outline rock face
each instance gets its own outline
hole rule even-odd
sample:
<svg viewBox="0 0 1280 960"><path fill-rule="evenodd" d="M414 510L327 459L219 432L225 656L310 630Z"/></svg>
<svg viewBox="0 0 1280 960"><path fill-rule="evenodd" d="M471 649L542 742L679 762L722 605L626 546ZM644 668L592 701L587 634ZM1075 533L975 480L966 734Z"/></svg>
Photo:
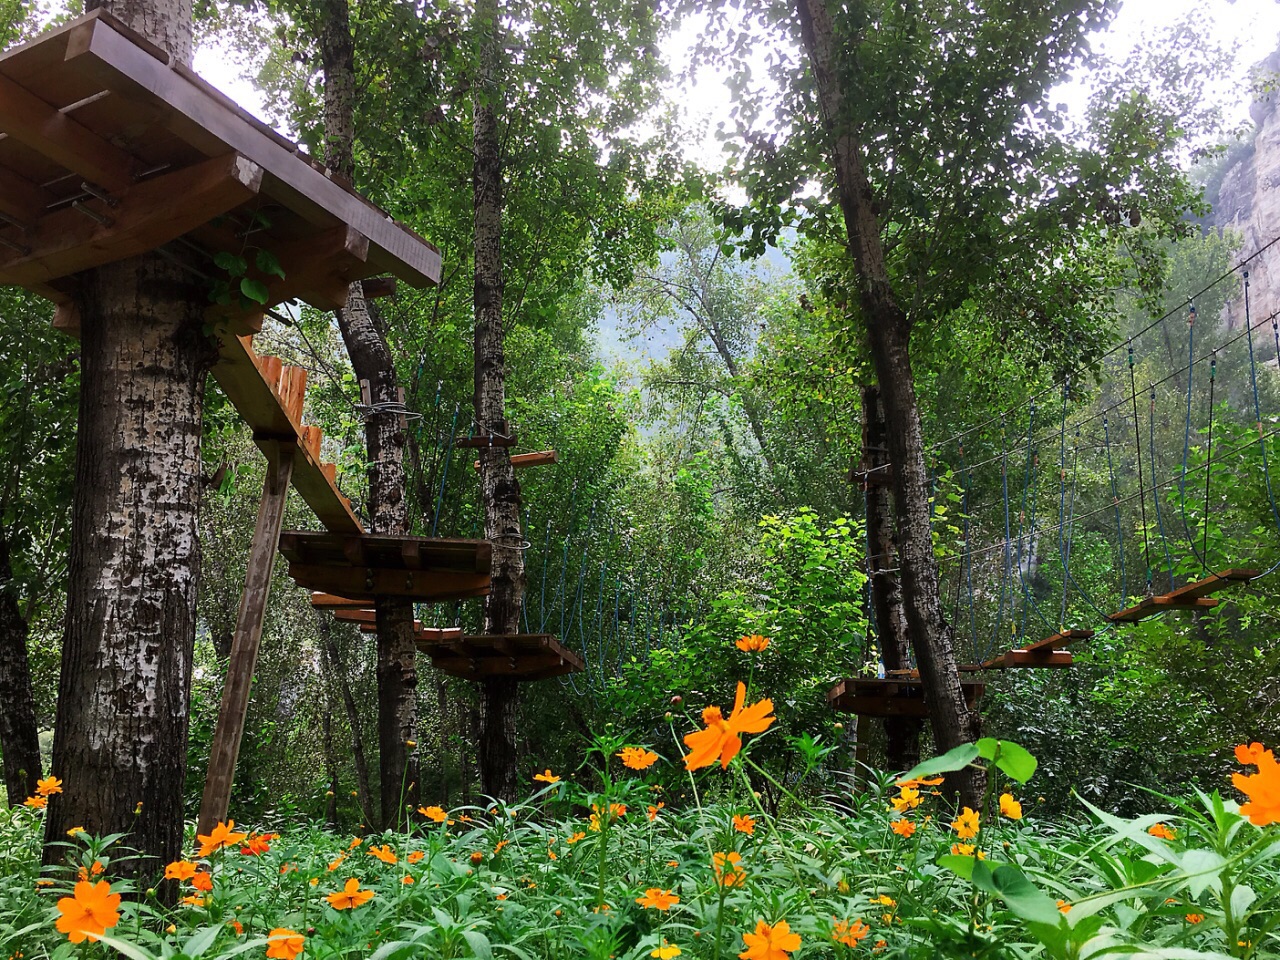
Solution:
<svg viewBox="0 0 1280 960"><path fill-rule="evenodd" d="M1206 225L1233 231L1242 237L1239 259L1250 256L1280 235L1280 100L1273 94L1253 102L1250 112L1256 127L1252 143L1241 144L1229 151L1226 166L1217 185L1210 184L1208 198L1213 208ZM1250 304L1268 313L1280 307L1280 244L1249 264ZM1280 73L1280 49L1255 68L1263 75ZM1229 327L1237 326L1244 320L1241 303L1228 305L1226 321ZM1254 310L1254 317L1263 315Z"/></svg>

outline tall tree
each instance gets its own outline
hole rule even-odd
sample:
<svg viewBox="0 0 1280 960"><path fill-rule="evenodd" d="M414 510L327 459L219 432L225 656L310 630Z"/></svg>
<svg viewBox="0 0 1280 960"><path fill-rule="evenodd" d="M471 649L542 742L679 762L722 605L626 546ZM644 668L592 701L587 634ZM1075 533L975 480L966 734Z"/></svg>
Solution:
<svg viewBox="0 0 1280 960"><path fill-rule="evenodd" d="M66 621L51 772L64 779L64 792L52 798L46 824L46 860L60 860L67 828L79 825L98 835L120 832L143 856L128 867L144 874L177 857L182 842L184 777L199 558L198 515L204 385L217 351L204 330L207 292L193 267L148 253L81 274L75 297L82 325L82 381ZM179 64L190 65L193 50L191 0L99 0L86 6L106 10L166 51Z"/></svg>

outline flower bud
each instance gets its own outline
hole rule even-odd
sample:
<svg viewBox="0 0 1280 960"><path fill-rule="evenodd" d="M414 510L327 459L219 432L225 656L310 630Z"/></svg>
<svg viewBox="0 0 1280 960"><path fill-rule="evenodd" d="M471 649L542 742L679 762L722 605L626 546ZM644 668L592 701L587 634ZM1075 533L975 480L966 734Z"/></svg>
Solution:
<svg viewBox="0 0 1280 960"><path fill-rule="evenodd" d="M680 705L683 701L683 697L677 694L672 697L670 701L672 705Z"/></svg>

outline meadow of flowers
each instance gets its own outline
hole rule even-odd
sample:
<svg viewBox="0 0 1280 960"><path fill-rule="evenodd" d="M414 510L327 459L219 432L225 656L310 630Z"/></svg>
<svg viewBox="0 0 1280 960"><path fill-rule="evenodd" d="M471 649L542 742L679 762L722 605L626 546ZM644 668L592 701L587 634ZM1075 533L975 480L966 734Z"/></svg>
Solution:
<svg viewBox="0 0 1280 960"><path fill-rule="evenodd" d="M150 888L126 878L127 837L98 837L74 828L65 840L65 866L40 868L44 798L62 788L56 775L41 781L38 795L0 819L0 960L124 955L132 960L215 958L522 958L790 960L805 957L1280 957L1280 764L1260 743L1237 749L1241 770L1220 793L1157 800L1163 812L1126 821L1084 805L1078 823L1039 822L1034 812L1034 758L1012 743L987 739L934 759L900 777L875 779L855 791L819 799L790 798L777 817L767 815L753 787L770 774L753 763L743 736L766 734L773 721L770 700L752 702L741 683L730 711L710 706L667 761L655 746L605 734L591 744L581 769L561 776L547 769L530 777L530 796L520 803L409 811L401 828L362 836L337 836L316 826L250 830L228 821L193 842ZM939 793L943 774L970 763L987 768L989 788L980 809L948 809ZM688 771L683 800L659 788L654 774L670 761ZM823 760L810 741L802 750L809 772Z"/></svg>

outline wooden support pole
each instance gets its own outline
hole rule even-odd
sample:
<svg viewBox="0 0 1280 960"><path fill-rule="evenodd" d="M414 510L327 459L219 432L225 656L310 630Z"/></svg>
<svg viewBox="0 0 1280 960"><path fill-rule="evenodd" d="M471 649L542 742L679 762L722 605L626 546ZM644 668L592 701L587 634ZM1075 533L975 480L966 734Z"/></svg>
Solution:
<svg viewBox="0 0 1280 960"><path fill-rule="evenodd" d="M209 768L198 818L198 832L208 834L217 823L226 820L250 694L252 677L256 666L277 543L280 535L293 465L294 444L274 442L267 452L269 462L252 543L244 590L241 598L218 719L211 748Z"/></svg>

